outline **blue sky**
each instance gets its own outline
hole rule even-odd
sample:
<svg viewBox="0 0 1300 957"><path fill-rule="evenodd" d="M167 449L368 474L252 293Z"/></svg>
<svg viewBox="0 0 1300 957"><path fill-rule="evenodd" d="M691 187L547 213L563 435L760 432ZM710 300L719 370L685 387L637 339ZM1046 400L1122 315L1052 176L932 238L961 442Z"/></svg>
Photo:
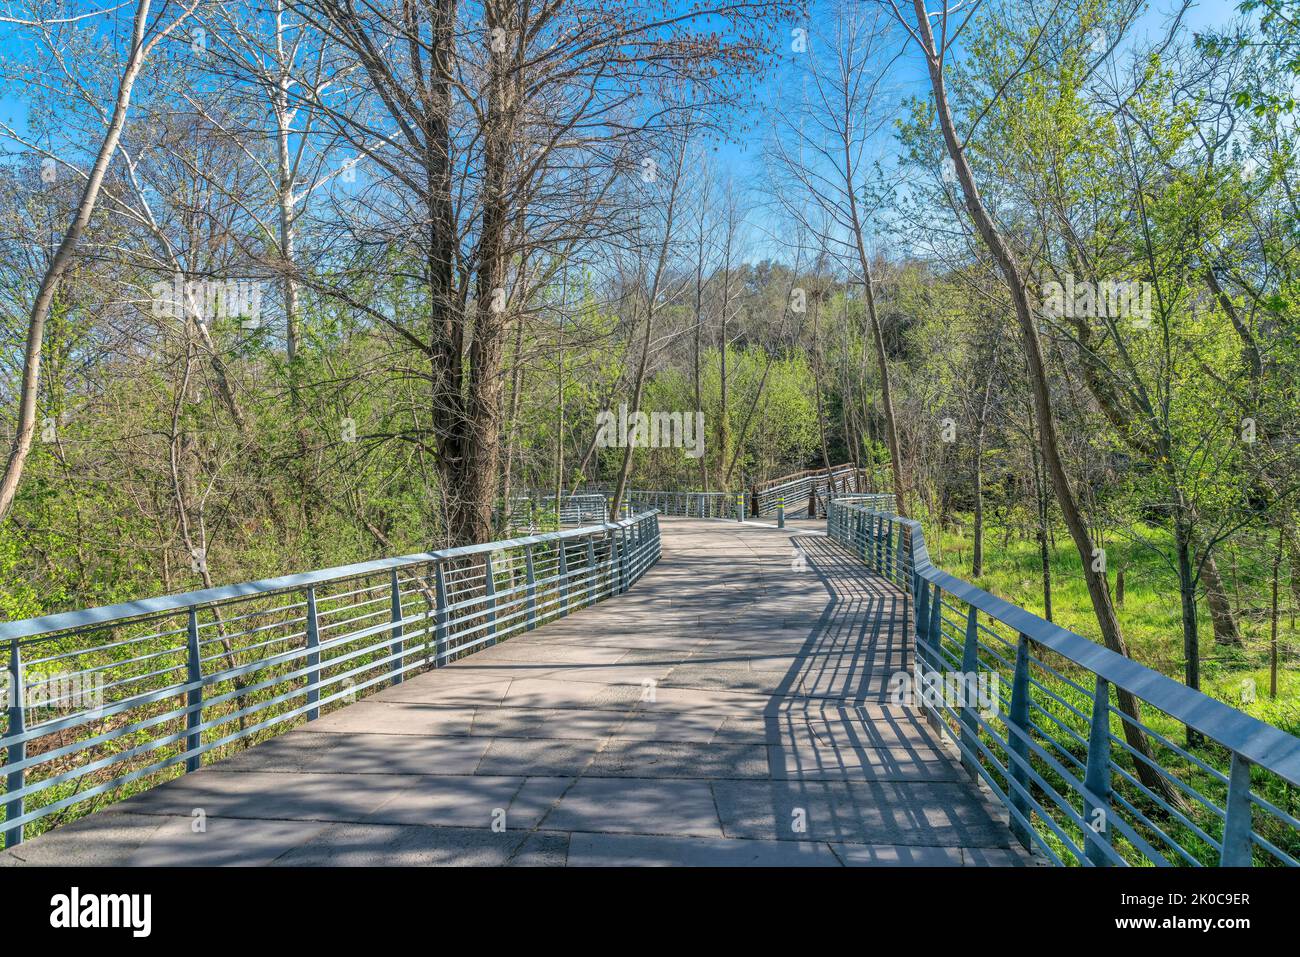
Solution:
<svg viewBox="0 0 1300 957"><path fill-rule="evenodd" d="M754 184L761 179L761 148L763 121L760 110L748 117L751 132L746 136L735 134L719 145L716 153L720 166L731 173L740 184ZM1185 16L1185 29L1189 34L1225 24L1235 16L1237 0L1199 0ZM928 81L922 69L918 53L912 50L899 65L896 78L903 94L925 95L929 92ZM36 49L23 28L10 25L0 25L0 52L13 63ZM25 126L27 107L22 89L0 88L0 118L21 131ZM1160 34L1171 12L1179 7L1176 0L1156 0L1141 18L1135 32L1139 36ZM776 75L768 77L753 89L754 99L760 104L770 102L780 76L779 70ZM790 58L788 37L791 29L807 24L792 22L783 27L782 45ZM73 9L86 10L101 6L105 0L72 4ZM892 141L879 144L882 155L891 155L894 151ZM129 23L130 11L128 7L116 14L123 24ZM814 19L822 6L820 0L811 0ZM13 149L11 144L0 149Z"/></svg>
<svg viewBox="0 0 1300 957"><path fill-rule="evenodd" d="M760 182L762 177L762 139L757 130L746 139L732 138L718 146L718 155L724 168L740 183L752 185ZM1183 31L1187 36L1210 29L1223 27L1237 17L1237 0L1199 0L1183 15ZM1129 44L1164 36L1171 17L1182 5L1176 0L1156 0L1150 3L1129 34ZM895 81L902 96L928 97L930 93L929 79L918 51L913 47L895 67ZM781 251L761 236L774 231L764 227L762 213L756 217L758 235L753 238L751 254L759 258L768 253L778 257ZM893 132L882 133L878 149L883 162L898 153ZM760 102L769 102L776 78L770 77L753 93ZM811 0L814 18L822 4L817 0ZM763 121L760 114L752 118L754 124L761 129ZM900 7L910 8L910 4L900 3ZM787 53L787 61L796 55Z"/></svg>

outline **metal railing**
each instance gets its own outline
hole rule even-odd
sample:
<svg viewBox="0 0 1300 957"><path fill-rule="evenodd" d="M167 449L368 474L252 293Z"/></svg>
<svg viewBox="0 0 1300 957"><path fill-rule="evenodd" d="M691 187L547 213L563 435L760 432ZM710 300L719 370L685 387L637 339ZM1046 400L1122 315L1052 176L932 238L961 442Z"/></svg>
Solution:
<svg viewBox="0 0 1300 957"><path fill-rule="evenodd" d="M827 490L817 493L821 509L828 513L828 502L832 499L840 504L861 506L875 512L894 515L895 496L890 493L873 493L835 492Z"/></svg>
<svg viewBox="0 0 1300 957"><path fill-rule="evenodd" d="M606 521L610 502L606 495L598 492L584 492L560 496L558 511L554 494L530 496L513 496L510 503L509 526L512 531L535 531L541 526L555 527L557 517L559 526L575 526Z"/></svg>
<svg viewBox="0 0 1300 957"><path fill-rule="evenodd" d="M205 756L218 757L410 675L446 663L631 587L660 556L658 514L645 512L615 523L375 561L278 578L0 624L0 647L9 657L5 693L3 828L6 847L22 842L27 825L112 792L139 790L180 769L197 770Z"/></svg>
<svg viewBox="0 0 1300 957"><path fill-rule="evenodd" d="M849 464L826 469L808 470L754 485L751 491L751 513L756 516L775 512L783 501L787 510L801 510L806 502L810 513L816 507L820 494L828 491L848 493L861 491L862 471Z"/></svg>
<svg viewBox="0 0 1300 957"><path fill-rule="evenodd" d="M968 772L982 779L1007 809L1015 836L1058 865L1203 865L1296 864L1300 853L1300 822L1289 812L1300 795L1300 739L1220 702L944 572L930 562L921 525L837 497L829 502L828 534L901 589L911 610L914 675L891 686L906 691L954 743ZM1140 719L1120 706L1120 696L1140 702ZM1189 733L1202 739L1194 746L1175 742Z"/></svg>
<svg viewBox="0 0 1300 957"><path fill-rule="evenodd" d="M636 510L655 509L665 515L701 518L734 518L739 493L641 490L628 490L627 499Z"/></svg>

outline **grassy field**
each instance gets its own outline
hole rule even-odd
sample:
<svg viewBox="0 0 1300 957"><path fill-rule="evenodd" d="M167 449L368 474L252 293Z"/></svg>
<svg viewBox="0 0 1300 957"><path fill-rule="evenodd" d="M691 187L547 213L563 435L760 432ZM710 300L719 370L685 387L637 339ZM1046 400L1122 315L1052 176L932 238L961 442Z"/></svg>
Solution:
<svg viewBox="0 0 1300 957"><path fill-rule="evenodd" d="M1244 648L1216 645L1203 596L1199 608L1202 691L1294 734L1300 734L1300 634L1284 562L1280 590L1279 669L1277 698L1269 696L1269 605L1271 598L1272 557L1230 548L1217 556L1221 573L1237 612ZM1142 526L1123 536L1111 533L1100 544L1106 550L1108 572L1114 595L1116 572L1124 569L1125 601L1118 609L1121 625L1134 659L1181 681L1183 677L1182 635L1176 574L1159 551L1173 553L1169 534L1164 529ZM1042 616L1044 606L1038 543L992 525L986 530L984 575L971 577L972 523L968 516L958 516L960 524L940 533L936 522L924 521L932 558L945 570ZM1077 553L1065 530L1059 530L1050 553L1054 622L1097 641L1099 635Z"/></svg>
<svg viewBox="0 0 1300 957"><path fill-rule="evenodd" d="M1272 561L1227 548L1217 559L1238 616L1244 647L1225 647L1215 642L1205 601L1199 607L1203 692L1293 734L1300 735L1300 665L1295 617L1285 570L1281 582L1278 694L1270 697L1268 662ZM1159 552L1170 548L1169 536L1156 528L1142 527L1109 534L1102 540L1113 596L1118 570L1124 571L1125 596L1117 612L1133 658L1177 680L1183 681L1182 631L1176 573ZM1223 817L1210 806L1224 807L1229 752L1207 739L1189 749L1195 758L1218 771L1212 774L1160 742L1157 735L1176 746L1186 746L1184 725L1151 707L1143 708L1143 724L1157 734L1150 739L1156 762L1202 797L1183 808L1190 821L1173 819L1117 774L1112 782L1124 800L1138 806L1192 858L1204 864L1216 863ZM943 569L1042 616L1044 607L1040 555L1037 542L1016 530L993 526L986 532L984 574L971 576L972 541L970 516L958 516L952 526L940 534L937 522L922 518L932 560ZM1100 639L1078 556L1065 530L1059 530L1050 551L1053 618L1059 624L1093 640ZM1050 749L1059 757L1068 753L1079 770L1087 757L1089 695L1051 678L1035 677L1048 682L1061 702L1043 693L1035 695L1037 707L1052 715L1054 732L1068 726L1074 735L1054 733ZM1300 813L1300 791L1262 768L1251 771L1253 793L1293 818ZM1278 816L1255 809L1254 832L1293 858L1300 858L1300 833ZM1078 847L1082 837L1077 827L1057 811L1041 786L1033 786L1036 801ZM1073 864L1073 854L1049 827L1034 827L1061 860ZM1035 758L1035 770L1062 795L1070 790L1051 765ZM1114 839L1115 849L1131 863L1146 863L1148 857L1124 838ZM1164 846L1153 826L1130 819L1145 840ZM1281 860L1255 847L1257 864L1274 865ZM1136 770L1130 757L1117 753L1116 762L1131 774ZM1124 731L1117 713L1110 724L1117 741ZM998 746L995 740L982 734L986 745ZM1185 860L1170 854L1171 864Z"/></svg>

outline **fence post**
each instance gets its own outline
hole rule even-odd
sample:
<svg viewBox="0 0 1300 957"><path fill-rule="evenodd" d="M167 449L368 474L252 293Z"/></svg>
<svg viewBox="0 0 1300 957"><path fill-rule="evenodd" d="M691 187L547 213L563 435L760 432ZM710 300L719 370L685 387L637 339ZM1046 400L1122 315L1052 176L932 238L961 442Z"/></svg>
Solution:
<svg viewBox="0 0 1300 957"><path fill-rule="evenodd" d="M525 630L533 630L536 626L536 583L532 544L527 544L525 548L526 582L526 617Z"/></svg>
<svg viewBox="0 0 1300 957"><path fill-rule="evenodd" d="M1098 675L1095 685L1084 785L1087 792L1096 797L1096 802L1085 796L1084 809L1086 856L1094 866L1107 866L1110 862L1105 850L1110 844L1109 823L1111 786L1109 681Z"/></svg>
<svg viewBox="0 0 1300 957"><path fill-rule="evenodd" d="M391 684L396 685L402 681L402 670L404 666L404 631L402 623L403 617L400 586L400 579L397 567L393 568L391 576L391 620L393 624L391 631L392 644L390 648L391 652L397 656L390 664L390 670L392 674Z"/></svg>
<svg viewBox="0 0 1300 957"><path fill-rule="evenodd" d="M978 653L978 610L973 604L969 609L966 627L962 661L962 685L965 695L960 712L962 752L961 762L972 778L976 777L978 762L977 754L979 729L972 698L977 697L979 660Z"/></svg>
<svg viewBox="0 0 1300 957"><path fill-rule="evenodd" d="M8 705L8 736L22 735L25 731L25 687L20 646L15 638L11 643L9 660ZM10 766L24 761L26 757L26 741L20 741L8 746L6 759ZM25 783L25 770L19 769L8 772L6 783L7 793L12 794L21 790ZM25 802L23 797L7 800L5 807L5 821L11 821L23 815ZM4 847L9 848L22 843L24 835L24 825L6 828L4 835Z"/></svg>
<svg viewBox="0 0 1300 957"><path fill-rule="evenodd" d="M201 747L201 732L196 730L202 722L202 707L203 693L201 687L194 687L187 692L186 741L186 751L193 751ZM187 681L191 683L200 682L202 678L198 631L197 608L191 606L189 610L187 630ZM196 753L186 758L186 772L197 771L201 764L201 755Z"/></svg>
<svg viewBox="0 0 1300 957"><path fill-rule="evenodd" d="M319 626L316 594L314 586L309 586L307 590L306 627L306 645L309 650L306 659L308 668L306 702L309 706L307 713L307 721L316 720L319 716L318 704L320 695L319 648Z"/></svg>
<svg viewBox="0 0 1300 957"><path fill-rule="evenodd" d="M484 647L490 647L496 644L497 628L497 608L495 578L491 552L486 552L484 556L484 602L488 627L487 632L488 639Z"/></svg>
<svg viewBox="0 0 1300 957"><path fill-rule="evenodd" d="M1021 633L1017 645L1010 709L1007 721L1008 729L1008 762L1011 779L1008 783L1008 796L1012 807L1024 818L1023 822L1012 816L1010 823L1013 833L1025 848L1032 846L1028 824L1031 812L1028 791L1029 773L1027 765L1028 745L1025 738L1029 733L1029 638Z"/></svg>
<svg viewBox="0 0 1300 957"><path fill-rule="evenodd" d="M437 605L435 616L435 667L442 667L446 662L444 657L448 654L449 624L448 601L444 569L441 559L435 562L435 590Z"/></svg>
<svg viewBox="0 0 1300 957"><path fill-rule="evenodd" d="M1237 752L1232 753L1227 800L1225 806L1225 821L1221 846L1220 866L1250 866L1252 862L1251 842L1252 824L1252 808L1250 796L1250 762Z"/></svg>

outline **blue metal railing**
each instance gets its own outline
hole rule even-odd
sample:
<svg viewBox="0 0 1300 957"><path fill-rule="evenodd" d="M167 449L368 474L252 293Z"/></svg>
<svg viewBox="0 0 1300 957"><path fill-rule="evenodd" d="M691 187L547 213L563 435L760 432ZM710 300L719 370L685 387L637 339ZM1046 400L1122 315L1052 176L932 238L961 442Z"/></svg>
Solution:
<svg viewBox="0 0 1300 957"><path fill-rule="evenodd" d="M1300 782L1300 740L936 568L929 559L921 525L844 498L829 501L828 534L903 591L911 611L914 675L890 685L909 696L955 744L968 771L983 781L1006 808L1016 837L1057 864L1108 865L1297 865L1300 854L1300 823L1286 808L1294 807ZM1120 707L1120 694L1142 703L1140 719ZM1189 729L1205 739L1194 748L1174 742Z"/></svg>
<svg viewBox="0 0 1300 957"><path fill-rule="evenodd" d="M357 564L321 571L0 624L0 645L9 659L3 706L8 722L1 736L5 846L21 843L27 825L109 792L150 786L171 769L196 770L205 755L218 757L252 740L259 740L416 672L439 666L629 588L660 558L659 516L649 510L620 522Z"/></svg>

